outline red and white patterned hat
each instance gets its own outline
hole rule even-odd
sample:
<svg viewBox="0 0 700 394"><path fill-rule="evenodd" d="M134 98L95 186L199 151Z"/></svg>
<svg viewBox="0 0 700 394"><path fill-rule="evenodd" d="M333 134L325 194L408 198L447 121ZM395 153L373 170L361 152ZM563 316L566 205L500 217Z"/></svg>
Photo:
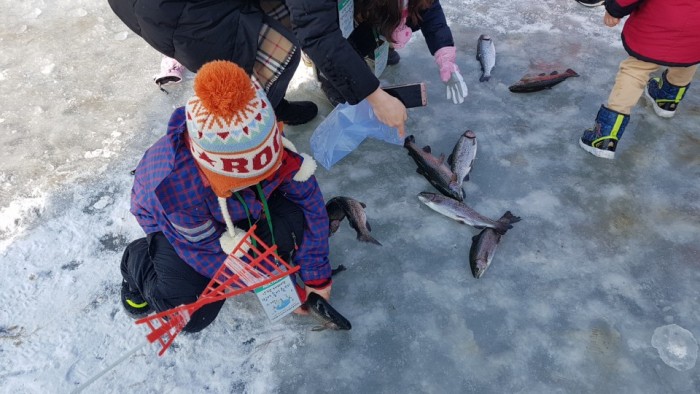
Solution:
<svg viewBox="0 0 700 394"><path fill-rule="evenodd" d="M202 66L194 79L194 96L189 99L186 105L187 125L190 150L197 164L208 180L214 192L220 197L229 197L232 192L256 184L273 174L280 167L283 148L280 129L276 120L274 111L263 89L240 66L228 61L212 61Z"/></svg>

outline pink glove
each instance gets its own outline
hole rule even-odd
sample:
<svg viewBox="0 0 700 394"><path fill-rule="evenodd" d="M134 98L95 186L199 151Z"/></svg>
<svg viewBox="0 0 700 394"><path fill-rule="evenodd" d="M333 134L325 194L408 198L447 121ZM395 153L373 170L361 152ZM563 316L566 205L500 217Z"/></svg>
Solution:
<svg viewBox="0 0 700 394"><path fill-rule="evenodd" d="M401 24L396 28L392 34L393 47L396 49L400 49L404 48L411 38L412 32L411 28L405 25L405 19L402 18Z"/></svg>
<svg viewBox="0 0 700 394"><path fill-rule="evenodd" d="M461 75L458 67L455 62L456 60L456 52L455 47L451 46L452 47L444 47L435 52L435 60L439 68L441 80L446 84L446 98L456 104L461 104L467 96L468 92L466 84Z"/></svg>
<svg viewBox="0 0 700 394"><path fill-rule="evenodd" d="M408 0L399 0L401 5L401 9L402 15L400 23L398 27L394 31L391 38L393 42L394 49L400 49L404 47L408 43L410 39L412 34L412 30L406 24L408 13Z"/></svg>
<svg viewBox="0 0 700 394"><path fill-rule="evenodd" d="M434 58L439 68L440 76L441 80L446 83L448 82L453 71L459 73L459 69L455 62L456 62L456 49L452 46L444 47L435 52Z"/></svg>

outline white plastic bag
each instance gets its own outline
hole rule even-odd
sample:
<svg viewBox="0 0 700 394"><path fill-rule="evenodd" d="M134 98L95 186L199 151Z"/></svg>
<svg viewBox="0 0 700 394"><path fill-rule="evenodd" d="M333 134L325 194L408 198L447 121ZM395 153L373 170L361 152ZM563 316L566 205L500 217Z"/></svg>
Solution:
<svg viewBox="0 0 700 394"><path fill-rule="evenodd" d="M364 100L355 106L347 104L339 104L314 131L310 140L311 149L315 160L327 169L358 147L365 138L372 137L393 144L402 145L403 141L398 135L398 130L381 123L375 116L371 106Z"/></svg>

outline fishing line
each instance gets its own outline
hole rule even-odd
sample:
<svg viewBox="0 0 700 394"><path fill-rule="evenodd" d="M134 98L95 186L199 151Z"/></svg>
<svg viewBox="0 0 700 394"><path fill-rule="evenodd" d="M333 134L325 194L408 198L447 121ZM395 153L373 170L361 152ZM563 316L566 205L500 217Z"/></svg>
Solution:
<svg viewBox="0 0 700 394"><path fill-rule="evenodd" d="M80 393L91 384L116 367L124 361L129 357L137 352L147 345L149 344L145 342L142 344L136 346L127 352L123 355L116 361L108 366L106 368L83 383L78 387L74 390L70 392L73 394Z"/></svg>

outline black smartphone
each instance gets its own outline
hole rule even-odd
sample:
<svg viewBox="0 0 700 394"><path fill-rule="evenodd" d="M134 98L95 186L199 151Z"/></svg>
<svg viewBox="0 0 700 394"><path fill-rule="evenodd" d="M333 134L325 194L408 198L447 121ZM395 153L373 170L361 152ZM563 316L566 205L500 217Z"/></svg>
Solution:
<svg viewBox="0 0 700 394"><path fill-rule="evenodd" d="M419 83L415 83L382 87L382 89L391 95L399 99L404 104L406 108L413 108L427 105L427 98L426 87L424 81Z"/></svg>

